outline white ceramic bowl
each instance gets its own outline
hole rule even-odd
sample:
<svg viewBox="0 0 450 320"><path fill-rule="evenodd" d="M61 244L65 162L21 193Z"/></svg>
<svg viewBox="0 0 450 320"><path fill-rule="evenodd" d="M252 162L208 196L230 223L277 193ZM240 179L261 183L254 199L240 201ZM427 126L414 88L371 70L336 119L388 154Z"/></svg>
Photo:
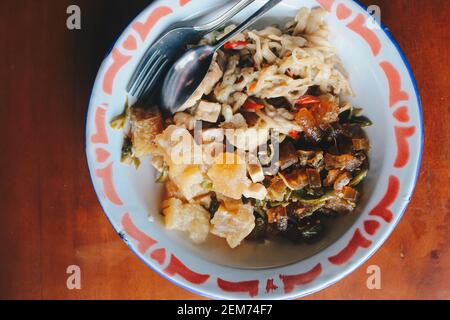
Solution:
<svg viewBox="0 0 450 320"><path fill-rule="evenodd" d="M223 240L211 236L206 244L199 246L189 243L184 235L165 230L159 214L160 186L154 183L155 172L148 161L144 161L139 170L119 164L123 133L111 130L108 124L113 117L121 113L126 99L126 84L145 50L163 30L174 22L214 12L230 1L224 0L158 0L142 12L123 33L100 68L90 102L86 131L86 151L93 184L106 214L116 230L134 252L149 266L163 276L185 288L199 294L215 298L252 298L273 299L302 297L322 289L340 280L366 261L383 243L398 223L410 199L418 174L423 143L423 127L420 100L415 81L405 58L387 29L376 24L362 6L352 0L285 0L256 25L263 26L270 22L283 21L295 15L298 9L304 6L313 7L321 5L329 12L326 19L331 31L330 41L336 46L350 77L356 96L354 104L363 107L366 114L375 124L367 130L371 141L371 169L358 210L353 214L338 220L322 242L313 246L274 243L263 245L247 243L234 250L228 248ZM264 1L257 1L254 5L241 13L233 20L238 23Z"/></svg>

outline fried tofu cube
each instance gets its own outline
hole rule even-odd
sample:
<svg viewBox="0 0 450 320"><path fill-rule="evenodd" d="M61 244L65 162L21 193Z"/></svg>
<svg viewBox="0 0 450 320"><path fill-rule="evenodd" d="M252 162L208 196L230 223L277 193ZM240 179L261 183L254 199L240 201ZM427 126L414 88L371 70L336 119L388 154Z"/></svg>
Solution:
<svg viewBox="0 0 450 320"><path fill-rule="evenodd" d="M172 198L164 202L163 206L164 206L163 212L165 219L165 224L167 229L188 232L190 239L195 243L199 244L205 242L210 230L210 213L200 205L190 204L183 204L181 200L174 198Z"/></svg>
<svg viewBox="0 0 450 320"><path fill-rule="evenodd" d="M156 143L159 153L163 154L167 163L174 163L180 165L188 165L194 163L195 143L194 139L190 132L185 128L175 126L171 124L164 132L160 134L156 137Z"/></svg>
<svg viewBox="0 0 450 320"><path fill-rule="evenodd" d="M251 179L254 183L258 183L264 181L265 178L263 169L261 164L257 157L253 157L251 162L249 163L247 167L248 173Z"/></svg>
<svg viewBox="0 0 450 320"><path fill-rule="evenodd" d="M222 107L219 103L214 103L202 100L201 100L196 110L195 115L196 120L200 120L212 123L216 123L221 113Z"/></svg>
<svg viewBox="0 0 450 320"><path fill-rule="evenodd" d="M277 177L273 178L270 185L268 189L268 198L273 201L283 201L287 190L287 187L285 183L281 178Z"/></svg>
<svg viewBox="0 0 450 320"><path fill-rule="evenodd" d="M154 146L156 136L163 131L163 120L160 111L156 108L152 108L148 110L135 108L131 108L130 112L132 140L135 156L139 158L140 157L146 156L151 154Z"/></svg>
<svg viewBox="0 0 450 320"><path fill-rule="evenodd" d="M247 166L244 159L242 159L236 154L225 153L221 155L216 159L216 163L209 169L207 173L213 184L213 190L218 193L230 198L239 200L251 182L247 177Z"/></svg>
<svg viewBox="0 0 450 320"><path fill-rule="evenodd" d="M254 183L249 186L245 191L244 189L243 195L247 198L252 198L258 200L263 200L267 197L268 193L268 192L265 186L259 183Z"/></svg>
<svg viewBox="0 0 450 320"><path fill-rule="evenodd" d="M243 240L250 234L255 227L255 218L253 212L254 207L248 204L244 205L242 204L237 211L228 210L225 206L221 205L211 221L212 226L211 233L220 237L225 238L228 244L231 248L235 248L240 245Z"/></svg>
<svg viewBox="0 0 450 320"><path fill-rule="evenodd" d="M202 187L202 182L204 181L204 177L200 169L200 165L183 165L169 164L169 176L172 181L176 184L180 191L186 199L190 201L197 196L202 195L208 193L208 190Z"/></svg>

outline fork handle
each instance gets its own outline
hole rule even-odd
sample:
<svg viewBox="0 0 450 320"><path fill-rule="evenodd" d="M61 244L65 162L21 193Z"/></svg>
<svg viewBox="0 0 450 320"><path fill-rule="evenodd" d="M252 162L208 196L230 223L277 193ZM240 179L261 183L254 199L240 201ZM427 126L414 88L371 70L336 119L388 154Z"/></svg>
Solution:
<svg viewBox="0 0 450 320"><path fill-rule="evenodd" d="M269 0L267 3L251 16L241 24L238 26L236 28L221 39L219 41L215 46L215 48L220 49L224 44L237 35L246 29L254 23L262 16L278 4L284 0Z"/></svg>
<svg viewBox="0 0 450 320"><path fill-rule="evenodd" d="M209 33L218 29L223 26L236 15L242 10L254 2L256 0L241 0L221 16L219 17L213 21L203 25L199 26L195 26L194 29L199 32L205 33Z"/></svg>

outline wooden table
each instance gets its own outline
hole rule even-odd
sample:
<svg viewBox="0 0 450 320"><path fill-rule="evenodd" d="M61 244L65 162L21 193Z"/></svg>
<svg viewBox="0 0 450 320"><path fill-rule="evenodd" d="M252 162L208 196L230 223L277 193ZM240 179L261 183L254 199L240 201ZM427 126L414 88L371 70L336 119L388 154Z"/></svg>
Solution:
<svg viewBox="0 0 450 320"><path fill-rule="evenodd" d="M79 0L75 1L63 0L1 0L0 5L0 115L1 125L0 190L0 298L31 299L193 299L198 297L165 280L149 269L131 252L117 235L104 215L93 190L86 165L84 147L84 129L87 104L96 73L106 51L132 18L148 4L149 0ZM364 4L378 4L382 10L382 19L399 41L411 64L421 90L424 108L426 137L425 153L419 181L411 203L401 223L383 247L367 263L341 282L315 295L310 299L450 299L450 198L449 194L450 124L450 26L445 8L447 0L365 0ZM66 8L75 2L82 9L82 31L69 31L66 27ZM82 272L82 290L69 291L66 286L66 268L70 265L80 265ZM368 290L366 268L374 263L382 268L382 290Z"/></svg>

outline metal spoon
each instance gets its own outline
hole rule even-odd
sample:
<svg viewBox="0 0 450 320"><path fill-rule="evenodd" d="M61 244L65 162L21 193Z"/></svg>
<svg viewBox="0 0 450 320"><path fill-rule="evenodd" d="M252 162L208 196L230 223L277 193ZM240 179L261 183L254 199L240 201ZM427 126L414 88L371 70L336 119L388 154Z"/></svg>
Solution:
<svg viewBox="0 0 450 320"><path fill-rule="evenodd" d="M230 33L221 39L214 45L206 45L195 47L187 51L170 69L163 83L161 98L161 106L173 114L187 101L199 86L205 77L212 63L215 52L231 39L254 23L263 15L283 0L269 0L266 4Z"/></svg>

